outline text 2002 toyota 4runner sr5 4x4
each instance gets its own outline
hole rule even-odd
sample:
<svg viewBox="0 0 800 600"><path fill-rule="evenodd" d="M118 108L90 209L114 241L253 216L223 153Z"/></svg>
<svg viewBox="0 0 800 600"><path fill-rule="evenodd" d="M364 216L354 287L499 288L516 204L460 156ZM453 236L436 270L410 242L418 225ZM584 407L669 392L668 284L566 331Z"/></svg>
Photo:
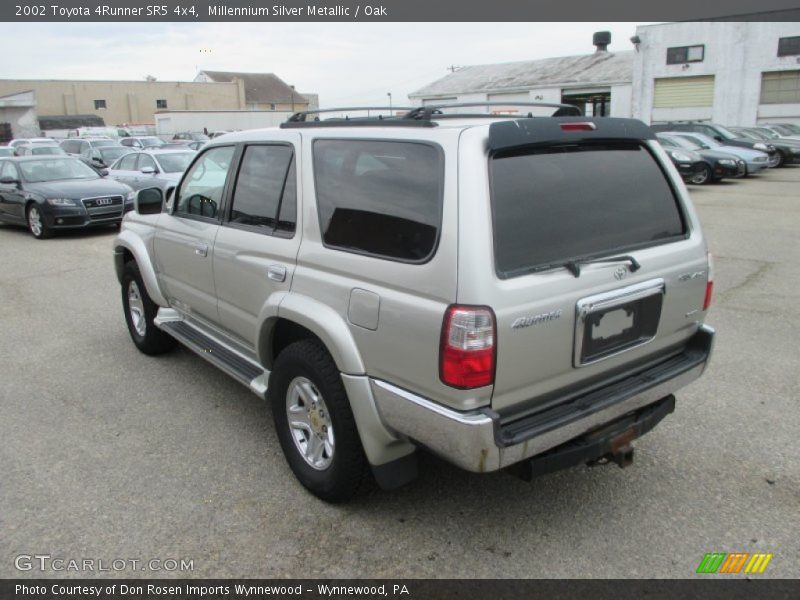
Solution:
<svg viewBox="0 0 800 600"><path fill-rule="evenodd" d="M141 190L115 241L115 261L128 328L135 344L146 354L159 354L180 342L270 401L282 450L301 484L328 502L348 500L369 470L384 489L400 485L416 476L415 448L423 447L468 470L482 473L510 467L525 477L605 457L624 465L632 459L631 440L647 431L674 409L674 392L702 374L710 353L714 331L703 325L712 289L709 257L698 220L679 176L647 126L636 120L564 116L572 107L558 105L557 116L523 118L451 113L427 107L384 118L323 119L300 112L278 128L235 133L220 137L202 148L174 191Z"/></svg>

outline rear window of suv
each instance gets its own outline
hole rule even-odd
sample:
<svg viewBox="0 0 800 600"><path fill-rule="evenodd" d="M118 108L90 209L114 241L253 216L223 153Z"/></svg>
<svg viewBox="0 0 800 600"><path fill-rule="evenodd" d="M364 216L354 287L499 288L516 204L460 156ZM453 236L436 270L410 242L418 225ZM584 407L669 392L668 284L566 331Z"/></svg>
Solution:
<svg viewBox="0 0 800 600"><path fill-rule="evenodd" d="M406 262L424 262L431 257L435 249L441 221L443 186L443 161L441 149L433 145L416 142L368 140L331 140L316 140L313 147L315 180L321 230L325 245L346 251Z"/></svg>
<svg viewBox="0 0 800 600"><path fill-rule="evenodd" d="M546 147L495 155L490 162L495 260L498 277L507 278L562 265L571 260L600 257L685 237L686 229L673 189L654 157L639 143L603 143L599 142Z"/></svg>

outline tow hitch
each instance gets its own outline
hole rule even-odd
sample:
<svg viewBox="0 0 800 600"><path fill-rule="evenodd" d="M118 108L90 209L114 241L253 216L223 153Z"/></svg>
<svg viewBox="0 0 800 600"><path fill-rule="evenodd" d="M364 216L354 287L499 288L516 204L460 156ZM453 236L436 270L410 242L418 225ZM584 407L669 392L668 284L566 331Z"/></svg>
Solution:
<svg viewBox="0 0 800 600"><path fill-rule="evenodd" d="M513 465L504 470L527 481L531 481L534 477L584 463L591 467L615 462L621 469L633 464L634 449L630 442L649 431L666 416L674 411L675 396L669 395L654 403L604 426L532 458Z"/></svg>

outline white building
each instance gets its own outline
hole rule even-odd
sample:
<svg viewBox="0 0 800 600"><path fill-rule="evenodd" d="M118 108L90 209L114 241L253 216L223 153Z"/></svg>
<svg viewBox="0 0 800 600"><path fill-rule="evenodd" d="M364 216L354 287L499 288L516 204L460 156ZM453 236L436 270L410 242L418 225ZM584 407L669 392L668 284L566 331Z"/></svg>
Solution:
<svg viewBox="0 0 800 600"><path fill-rule="evenodd" d="M595 37L596 50L593 54L497 64L466 66L410 94L409 98L413 106L478 102L533 102L568 103L578 105L588 115L630 117L631 82L634 51L612 53L605 49L610 42L610 34L599 32ZM523 108L510 106L486 108L486 112L529 112Z"/></svg>
<svg viewBox="0 0 800 600"><path fill-rule="evenodd" d="M748 126L763 122L778 121L800 122L800 22L681 22L637 27L633 65L632 116L648 123L691 120L711 121L722 124Z"/></svg>

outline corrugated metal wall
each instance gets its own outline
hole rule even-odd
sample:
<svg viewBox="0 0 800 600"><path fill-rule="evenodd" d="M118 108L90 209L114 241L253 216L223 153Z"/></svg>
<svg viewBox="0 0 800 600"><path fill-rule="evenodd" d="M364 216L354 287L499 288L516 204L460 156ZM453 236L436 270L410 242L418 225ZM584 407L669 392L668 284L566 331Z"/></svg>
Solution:
<svg viewBox="0 0 800 600"><path fill-rule="evenodd" d="M712 106L714 94L714 76L694 76L692 77L664 78L655 80L653 108L695 107Z"/></svg>

